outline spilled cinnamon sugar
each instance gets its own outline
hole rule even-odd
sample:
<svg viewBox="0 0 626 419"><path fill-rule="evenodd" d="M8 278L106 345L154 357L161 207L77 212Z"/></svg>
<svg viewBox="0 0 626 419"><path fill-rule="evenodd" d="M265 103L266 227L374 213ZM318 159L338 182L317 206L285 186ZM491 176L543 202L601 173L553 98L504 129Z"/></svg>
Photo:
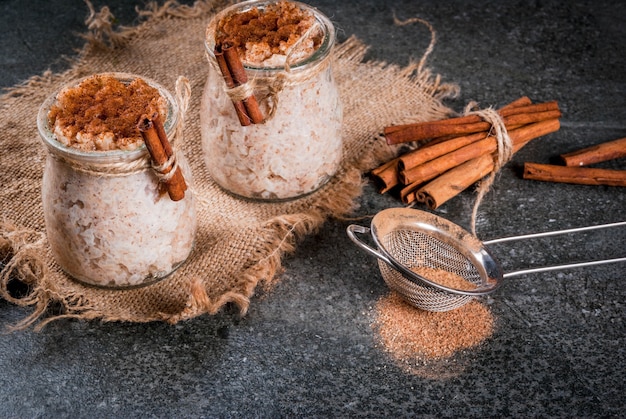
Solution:
<svg viewBox="0 0 626 419"><path fill-rule="evenodd" d="M409 304L398 293L392 292L380 299L375 306L375 319L372 326L384 349L399 365L406 367L408 371L415 367L430 362L449 358L466 349L476 347L492 335L494 328L494 319L489 309L483 304L478 301L474 300L457 309L445 312L431 312L418 309Z"/></svg>

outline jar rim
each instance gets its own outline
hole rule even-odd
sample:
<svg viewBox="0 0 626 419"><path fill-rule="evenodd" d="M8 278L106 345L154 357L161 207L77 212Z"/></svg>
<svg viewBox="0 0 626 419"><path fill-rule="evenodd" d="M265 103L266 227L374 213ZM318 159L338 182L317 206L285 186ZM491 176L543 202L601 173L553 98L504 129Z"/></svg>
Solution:
<svg viewBox="0 0 626 419"><path fill-rule="evenodd" d="M336 40L335 37L336 32L333 24L329 18L318 9L310 5L297 1L289 0L289 3L295 4L302 9L311 12L317 21L321 26L324 36L321 44L312 54L292 64L289 64L289 71L297 71L305 68L326 58L331 52ZM216 26L219 21L229 15L247 11L255 7L262 8L269 5L278 3L281 0L249 0L226 7L212 18L207 26L204 43L208 54L214 55L215 42L214 35ZM270 72L285 71L285 65L279 66L252 66L243 62L244 69L253 71Z"/></svg>
<svg viewBox="0 0 626 419"><path fill-rule="evenodd" d="M52 150L68 157L80 160L93 161L99 161L132 160L141 157L147 153L145 143L133 150L86 151L67 146L57 140L55 135L51 128L51 124L48 115L52 106L57 100L58 94L64 89L76 86L85 80L95 76L112 76L120 81L130 83L131 81L139 78L146 82L150 86L157 89L162 97L166 100L167 106L167 114L164 126L167 135L170 139L175 130L178 123L179 114L177 102L168 90L167 90L160 84L149 78L131 73L119 72L104 72L89 75L67 83L46 98L39 109L37 117L37 125L40 136L45 145Z"/></svg>

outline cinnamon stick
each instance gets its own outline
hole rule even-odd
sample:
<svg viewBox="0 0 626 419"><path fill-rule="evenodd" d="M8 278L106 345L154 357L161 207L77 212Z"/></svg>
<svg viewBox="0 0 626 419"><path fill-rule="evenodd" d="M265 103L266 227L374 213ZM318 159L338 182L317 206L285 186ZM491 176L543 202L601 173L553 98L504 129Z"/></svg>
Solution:
<svg viewBox="0 0 626 419"><path fill-rule="evenodd" d="M398 158L398 170L403 171L420 165L465 146L484 139L488 136L487 131L481 132L453 138L446 141L440 142L431 146L417 149L406 153Z"/></svg>
<svg viewBox="0 0 626 419"><path fill-rule="evenodd" d="M416 181L401 188L399 195L400 200L405 204L409 204L416 200L415 191L425 183L421 181Z"/></svg>
<svg viewBox="0 0 626 419"><path fill-rule="evenodd" d="M496 139L490 136L481 140L465 146L418 166L413 167L400 172L399 175L400 182L404 184L413 184L417 182L423 183L460 164L477 157L495 151L497 147ZM557 118L526 125L508 132L513 146L519 143L525 142L529 138L536 138L558 130L560 126Z"/></svg>
<svg viewBox="0 0 626 419"><path fill-rule="evenodd" d="M435 123L440 122L454 124L463 124L477 122L481 122L481 118L476 115L470 115L466 116L463 116L427 122L430 123ZM514 108L519 108L523 106L532 105L532 102L528 96L523 96L518 99L516 99L512 102L505 105L497 111L500 112ZM405 129L417 124L420 124L424 122L418 122L418 123L399 125L392 125L384 128L385 134L391 133ZM527 111L532 112L532 109L519 110L523 112Z"/></svg>
<svg viewBox="0 0 626 419"><path fill-rule="evenodd" d="M431 209L437 208L466 189L470 186L489 174L493 170L494 166L493 155L487 154L473 159L458 166L441 175L417 190L415 193L415 199L425 204Z"/></svg>
<svg viewBox="0 0 626 419"><path fill-rule="evenodd" d="M483 131L488 131L492 125L488 122L484 121L477 115L469 115L462 117L405 125L400 129L386 130L385 135L388 144L393 145L407 142L420 141L448 135L465 135ZM502 117L505 126L516 125L521 125L559 117L562 116L556 101L520 106L516 106L498 111Z"/></svg>
<svg viewBox="0 0 626 419"><path fill-rule="evenodd" d="M498 110L499 115L503 117L519 114L523 114L543 112L550 111L556 111L560 110L557 101L553 100L553 101L544 102L540 103L533 103L521 105L511 106L506 106Z"/></svg>
<svg viewBox="0 0 626 419"><path fill-rule="evenodd" d="M217 45L214 51L214 54L228 88L231 89L247 83L248 79L247 74L237 52L236 48L228 46L224 47ZM232 101L239 120L242 126L246 126L252 124L262 123L264 118L254 94L240 101Z"/></svg>
<svg viewBox="0 0 626 419"><path fill-rule="evenodd" d="M469 116L464 116L444 119L440 120L416 123L400 125L394 125L385 127L384 132L385 135L392 134L397 131L401 131L405 129L408 129L420 124L457 124L455 125L480 122L483 120L477 115L467 115ZM532 104L531 100L526 95L508 104L499 109L498 113L515 108L518 108Z"/></svg>
<svg viewBox="0 0 626 419"><path fill-rule="evenodd" d="M386 193L398 184L398 158L395 158L374 169L370 172L370 176L374 181L378 188L379 193Z"/></svg>
<svg viewBox="0 0 626 419"><path fill-rule="evenodd" d="M532 104L532 102L530 98L526 96L523 96L507 104L500 108L500 110L503 110L508 108L512 108L524 106Z"/></svg>
<svg viewBox="0 0 626 419"><path fill-rule="evenodd" d="M214 52L215 57L226 84L229 89L236 87L224 56L224 53L217 47ZM243 103L243 101L232 101L238 118L242 126L246 126L251 124L251 120L247 113Z"/></svg>
<svg viewBox="0 0 626 419"><path fill-rule="evenodd" d="M609 160L626 157L626 137L623 138L607 142L564 154L560 156L566 166L584 166Z"/></svg>
<svg viewBox="0 0 626 419"><path fill-rule="evenodd" d="M531 163L525 163L523 178L525 179L541 181L577 184L592 185L626 186L626 170L597 169L595 168L562 166L545 164Z"/></svg>
<svg viewBox="0 0 626 419"><path fill-rule="evenodd" d="M236 48L228 46L222 49L227 64L236 87L238 86L244 85L248 80L247 74L240 59ZM242 100L247 114L253 124L262 123L264 119L254 95L252 95Z"/></svg>
<svg viewBox="0 0 626 419"><path fill-rule="evenodd" d="M504 122L507 128L511 126L518 125L522 125L534 123L543 121L547 120L556 119L560 118L562 115L561 111L557 109L558 110L551 110L534 112L514 114L502 117Z"/></svg>
<svg viewBox="0 0 626 419"><path fill-rule="evenodd" d="M160 173L167 176L171 171L173 167L172 165L165 166L172 155L167 156L167 149L172 153L171 146L166 136L159 135L159 132L165 133L159 117L154 119L143 114L138 124L138 128L154 163L161 168ZM171 176L167 177L162 181L172 201L178 201L184 198L187 186L180 167L176 167L176 171Z"/></svg>
<svg viewBox="0 0 626 419"><path fill-rule="evenodd" d="M418 124L429 123L459 124L478 122L481 122L480 116L474 115L455 117L433 121L413 123L400 125L392 125L384 128L385 134L394 132L409 128ZM531 105L532 101L527 96L523 96L505 105L498 110L500 112L508 109L517 108L524 106Z"/></svg>
<svg viewBox="0 0 626 419"><path fill-rule="evenodd" d="M404 129L385 135L388 144L391 145L416 141L421 141L433 138L450 135L459 136L488 130L491 126L487 121L455 123L450 120L445 120L440 122L439 121L412 126L408 126Z"/></svg>

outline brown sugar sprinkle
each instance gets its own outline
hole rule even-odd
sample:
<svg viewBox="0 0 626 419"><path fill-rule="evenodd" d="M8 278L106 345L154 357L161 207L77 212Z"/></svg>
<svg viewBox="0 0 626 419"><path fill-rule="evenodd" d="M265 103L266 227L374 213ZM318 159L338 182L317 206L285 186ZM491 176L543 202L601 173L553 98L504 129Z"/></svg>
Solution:
<svg viewBox="0 0 626 419"><path fill-rule="evenodd" d="M95 75L87 78L77 85L63 90L58 94L56 104L51 107L48 116L53 125L57 140L68 146L86 151L131 150L143 145L143 140L137 128L137 123L142 114L151 115L158 111L164 121L166 111L165 102L157 89L147 84L144 80L137 78L126 84L111 75Z"/></svg>
<svg viewBox="0 0 626 419"><path fill-rule="evenodd" d="M454 273L439 269L435 269L423 266L413 267L410 269L417 274L431 281L449 288L465 291L469 291L477 288L477 285Z"/></svg>
<svg viewBox="0 0 626 419"><path fill-rule="evenodd" d="M380 299L375 306L375 320L372 326L379 338L384 348L394 359L400 363L415 365L426 360L436 360L450 357L459 351L477 346L492 335L494 328L494 319L489 309L478 301L474 300L457 309L445 312L431 312L418 309L410 305L398 293L392 292Z"/></svg>
<svg viewBox="0 0 626 419"><path fill-rule="evenodd" d="M276 54L285 55L292 46L311 28L315 21L313 14L302 9L296 4L286 1L281 1L274 4L270 4L261 9L255 7L247 11L230 15L220 21L216 33L216 44L236 48L243 62L251 64L259 64ZM311 38L313 43L310 53L318 48L322 40L321 34L317 34Z"/></svg>

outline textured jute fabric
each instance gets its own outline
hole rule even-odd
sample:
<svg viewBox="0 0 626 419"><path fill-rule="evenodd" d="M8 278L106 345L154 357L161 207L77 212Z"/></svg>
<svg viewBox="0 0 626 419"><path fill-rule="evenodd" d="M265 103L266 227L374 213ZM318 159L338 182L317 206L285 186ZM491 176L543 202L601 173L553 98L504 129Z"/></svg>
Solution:
<svg viewBox="0 0 626 419"><path fill-rule="evenodd" d="M163 321L173 323L207 313L214 314L230 301L244 313L258 287L270 287L279 278L282 257L296 248L299 239L314 232L328 219L349 214L362 190L364 173L393 156L394 152L379 134L384 126L401 122L440 119L451 113L442 103L442 99L454 93L454 86L442 83L420 62L402 68L380 62L362 62L368 47L352 37L335 48L333 68L344 108L344 158L340 172L320 190L306 197L282 203L262 203L237 199L221 190L207 174L202 157L199 121L200 98L209 67L204 52L204 33L208 21L220 6L213 1L203 1L191 7L169 2L159 7L152 5L139 12L143 22L135 27L111 29L112 20L107 8L92 13L87 22L88 29L84 48L69 70L60 74L45 73L11 89L0 98L0 148L1 185L0 258L4 264L0 278L0 297L14 304L32 307L32 313L14 327L42 326L51 320L66 317L138 322ZM45 98L68 82L91 74L110 71L124 72L152 78L174 93L177 77L184 76L190 81L191 97L185 120L184 140L177 145L190 161L195 183L194 190L199 198L197 207L198 227L195 246L187 262L172 275L153 285L131 290L108 290L81 285L65 275L53 260L46 239L41 200L41 182L46 153L36 128L36 114ZM10 292L13 280L27 284L30 292L20 295ZM57 309L49 310L52 302Z"/></svg>

